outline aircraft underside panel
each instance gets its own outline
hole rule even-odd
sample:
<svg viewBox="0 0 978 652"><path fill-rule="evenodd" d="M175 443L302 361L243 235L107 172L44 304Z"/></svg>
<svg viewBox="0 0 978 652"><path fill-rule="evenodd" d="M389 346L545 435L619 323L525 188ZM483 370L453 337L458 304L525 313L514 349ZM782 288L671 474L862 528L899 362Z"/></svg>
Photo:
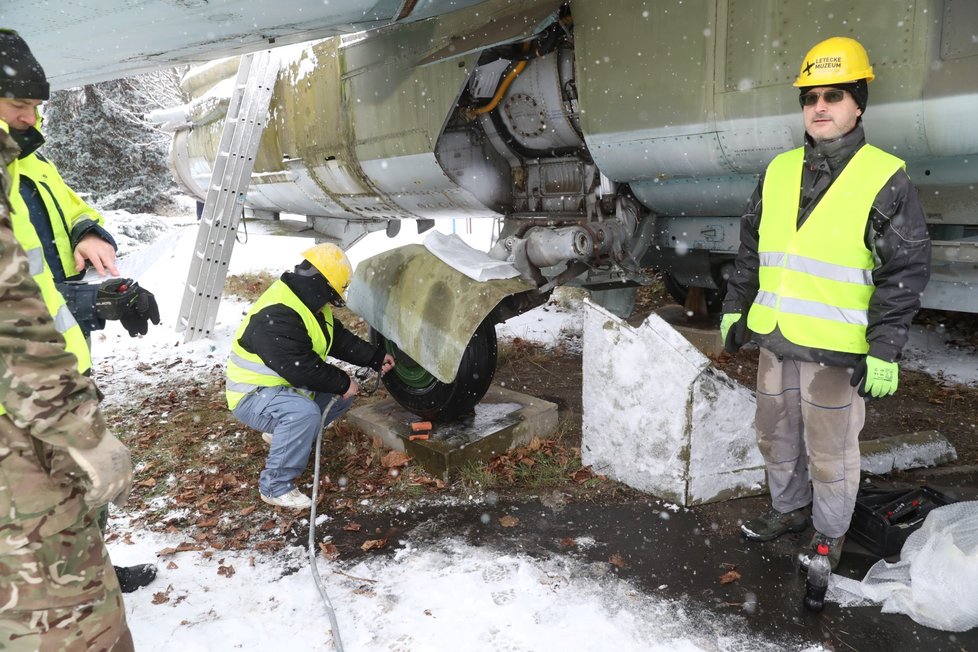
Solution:
<svg viewBox="0 0 978 652"><path fill-rule="evenodd" d="M875 5L801 0L689 0L679 3L622 0L518 3L513 0L492 0L442 17L365 34L359 41L332 39L285 51L273 101L271 125L262 139L247 203L257 210L348 220L375 230L399 219L504 217L507 239L491 255L516 260L522 274L541 287L577 281L592 288L617 280L629 285L646 282L636 262L661 261L676 280L710 277L706 287L719 292L720 268L732 257L731 232L763 170L776 154L803 144L804 125L794 82L803 53L813 44L812 23L823 33L849 33L856 23L878 74L871 86L865 124L868 141L906 160L909 174L919 190L936 241L956 241L977 234L978 124L971 118L978 101L978 49L971 34L975 11L960 3L935 0L881 0ZM220 129L214 121L178 138L180 177L204 185ZM557 261L563 250L542 255L529 240L549 241L543 231L579 228L603 230L610 237L585 254ZM235 66L223 63L189 76L195 99L187 114L202 122L219 113L221 76L232 74ZM674 252L698 251L695 266Z"/></svg>

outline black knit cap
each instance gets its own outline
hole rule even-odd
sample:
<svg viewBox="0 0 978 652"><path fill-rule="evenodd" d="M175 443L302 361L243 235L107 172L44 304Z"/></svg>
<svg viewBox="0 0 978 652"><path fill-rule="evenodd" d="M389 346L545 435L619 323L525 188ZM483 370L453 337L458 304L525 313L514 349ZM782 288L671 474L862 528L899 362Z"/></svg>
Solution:
<svg viewBox="0 0 978 652"><path fill-rule="evenodd" d="M19 99L48 100L50 95L50 87L43 69L30 50L26 43L17 32L7 29L0 29L0 98Z"/></svg>
<svg viewBox="0 0 978 652"><path fill-rule="evenodd" d="M864 78L850 83L826 84L820 86L827 87L836 88L847 91L853 98L861 112L865 113L868 100L868 83ZM799 87L800 94L801 96L816 86Z"/></svg>

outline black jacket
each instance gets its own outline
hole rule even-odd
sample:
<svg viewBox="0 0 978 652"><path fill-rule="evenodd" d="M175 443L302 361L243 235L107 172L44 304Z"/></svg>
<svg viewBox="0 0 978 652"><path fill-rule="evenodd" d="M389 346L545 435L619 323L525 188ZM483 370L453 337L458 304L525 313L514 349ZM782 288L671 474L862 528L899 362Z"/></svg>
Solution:
<svg viewBox="0 0 978 652"><path fill-rule="evenodd" d="M294 387L320 392L342 395L350 388L350 378L346 372L324 361L313 352L312 341L300 316L292 309L282 304L275 304L264 308L252 316L248 326L238 341L247 351L257 354L267 366L284 378ZM368 366L379 372L385 353L382 348L374 346L347 330L334 315L332 344L328 356L359 366ZM321 278L305 276L286 271L280 278L314 314L325 337L329 336L321 310L329 297L329 290Z"/></svg>
<svg viewBox="0 0 978 652"><path fill-rule="evenodd" d="M924 213L915 188L904 170L898 170L878 193L868 216L864 239L876 261L873 278L876 287L870 302L868 314L867 340L870 345L869 355L888 361L896 361L907 340L910 324L920 305L920 296L929 280L931 249ZM828 188L866 140L861 121L854 130L835 140L816 144L806 135L798 225L803 224ZM758 291L758 234L762 213L761 196L764 179L762 175L741 221L740 236L741 241L733 277L728 280L728 289L723 308L724 313L747 313ZM780 357L840 366L854 366L862 355L804 347L788 342L777 327L771 334L754 336L754 340Z"/></svg>

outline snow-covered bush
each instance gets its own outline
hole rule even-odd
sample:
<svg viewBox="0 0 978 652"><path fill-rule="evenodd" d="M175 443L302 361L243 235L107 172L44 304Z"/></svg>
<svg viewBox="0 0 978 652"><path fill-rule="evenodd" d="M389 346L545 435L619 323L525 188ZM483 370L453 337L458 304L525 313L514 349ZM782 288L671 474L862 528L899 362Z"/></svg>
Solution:
<svg viewBox="0 0 978 652"><path fill-rule="evenodd" d="M133 212L157 212L170 205L174 183L168 164L170 135L157 130L143 118L150 110L183 102L178 84L180 71L167 70L55 92L44 108L45 155L54 161L66 182L98 209L123 209Z"/></svg>

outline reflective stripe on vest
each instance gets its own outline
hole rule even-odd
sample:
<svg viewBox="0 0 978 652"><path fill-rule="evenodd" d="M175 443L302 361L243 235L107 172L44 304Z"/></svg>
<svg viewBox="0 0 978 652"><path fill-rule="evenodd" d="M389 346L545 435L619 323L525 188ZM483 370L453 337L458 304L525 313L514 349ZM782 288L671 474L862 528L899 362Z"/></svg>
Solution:
<svg viewBox="0 0 978 652"><path fill-rule="evenodd" d="M244 396L263 387L284 386L292 386L289 382L267 366L259 356L244 349L240 344L240 340L253 316L268 306L282 304L294 310L301 318L311 339L313 352L325 361L333 340L333 318L331 309L327 304L322 310L325 320L326 330L325 334L311 311L283 281L277 280L258 299L239 326L234 336L226 371L226 397L229 409L233 410Z"/></svg>
<svg viewBox="0 0 978 652"><path fill-rule="evenodd" d="M77 361L77 368L80 373L87 373L91 368L90 352L84 334L69 310L55 284L53 277L44 260L43 250L19 191L19 176L16 161L7 167L11 174L13 184L10 195L12 207L11 220L14 236L27 255L30 273L41 291L42 298L52 317L56 328L64 338L66 351L74 355ZM6 414L5 408L0 404L0 414Z"/></svg>
<svg viewBox="0 0 978 652"><path fill-rule="evenodd" d="M866 353L870 349L866 337L869 304L875 288L871 275L876 261L864 241L868 217L877 194L894 174L905 166L903 161L870 145L864 145L853 157L829 188L800 228L797 224L804 152L799 148L777 156L767 169L762 190L763 213L759 230L759 291L748 314L748 327L755 332L766 335L778 327L786 339L799 346L854 353Z"/></svg>
<svg viewBox="0 0 978 652"><path fill-rule="evenodd" d="M104 218L76 194L63 180L55 166L35 152L18 160L18 175L30 178L36 187L39 200L44 205L46 216L34 216L49 220L54 240L54 244L58 254L58 264L64 277L70 278L78 274L75 267L74 254L70 238L70 232L74 225L82 219L87 218L100 225L104 224ZM49 266L54 265L54 261L49 261Z"/></svg>

